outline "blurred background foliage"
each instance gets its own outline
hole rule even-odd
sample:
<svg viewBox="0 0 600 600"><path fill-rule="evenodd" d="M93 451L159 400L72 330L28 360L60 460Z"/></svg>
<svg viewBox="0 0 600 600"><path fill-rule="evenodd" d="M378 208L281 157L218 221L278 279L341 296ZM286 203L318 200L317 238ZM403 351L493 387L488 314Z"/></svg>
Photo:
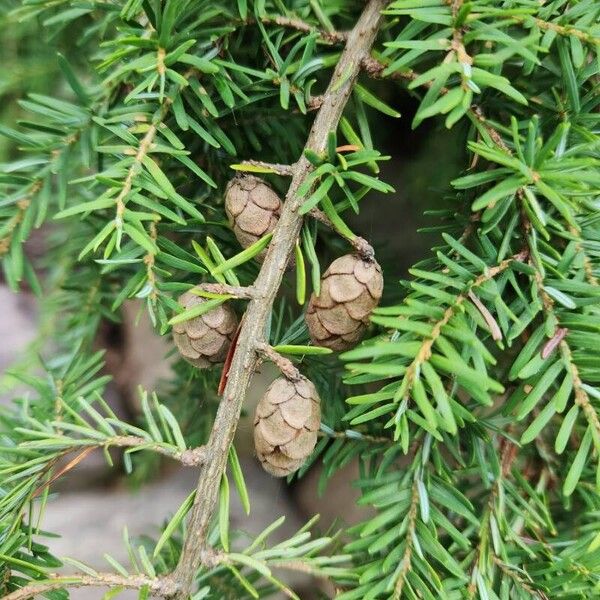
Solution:
<svg viewBox="0 0 600 600"><path fill-rule="evenodd" d="M362 74L337 135L357 140L358 167L381 160L380 180L357 169L344 169L332 131L326 155L309 157L323 174L310 198L321 202L328 192L350 226L373 243L386 276L386 291L368 341L339 358L306 353L301 367L325 397L321 441L301 475L314 465L322 469L318 489L356 458L355 484L373 517L346 531L354 568L333 573L351 599L412 592L411 598L457 597L467 584L469 598L585 597L598 592L600 455L598 287L598 5L592 1L540 3L530 0L456 2L399 0L391 2L375 53L383 61L380 74L398 75L398 81L372 81ZM10 475L0 503L11 526L4 543L15 562L38 552L20 521L48 465L64 448L109 445L112 434L139 425L147 445L172 455L206 439L217 402L217 373L198 372L180 361L157 385L158 397L131 390L137 377L124 348L147 345L129 336L143 313L154 323L153 339L168 334L178 295L204 278L250 285L260 266L253 260L222 269L241 250L224 218L221 193L232 174L230 164L247 158L290 163L298 158L312 119L305 109L313 86L322 91L340 50L330 39L332 17L338 29L351 28L364 2L335 0L260 1L234 2L131 0L123 4L30 0L2 5L2 33L9 74L2 81L3 161L18 160L1 182L9 191L1 206L5 278L10 288L30 290L41 299L38 340L10 374L34 390L16 397L14 410L3 412L2 470ZM294 298L295 274L289 271L271 316L270 343L307 343L308 335ZM310 220L302 233L312 273L349 248L345 241ZM155 551L160 570L175 562L186 501ZM228 552L229 486L224 482L212 542ZM155 459L133 461L126 451L121 470L138 467L139 481L158 472ZM319 32L279 25L272 15L290 16L290 6ZM111 388L128 399L118 417L102 399ZM348 209L371 189L390 192L389 182L396 193L370 193L358 219ZM282 193L286 180L271 173L264 177ZM34 158L19 162L16 146L23 146ZM23 560L27 577L40 576ZM354 176L361 186L342 187ZM239 468L231 467L239 490Z"/></svg>

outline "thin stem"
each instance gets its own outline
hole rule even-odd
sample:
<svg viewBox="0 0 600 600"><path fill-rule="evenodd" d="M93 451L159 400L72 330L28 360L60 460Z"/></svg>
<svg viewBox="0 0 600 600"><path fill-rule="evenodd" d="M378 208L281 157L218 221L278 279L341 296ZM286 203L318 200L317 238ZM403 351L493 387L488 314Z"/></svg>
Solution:
<svg viewBox="0 0 600 600"><path fill-rule="evenodd" d="M122 220L125 209L125 201L127 196L130 192L136 176L139 172L143 161L150 149L154 141L158 128L158 124L152 124L141 141L135 156L134 160L129 169L121 189L115 200L116 208L116 216L118 223ZM165 102L165 107L169 104ZM162 116L160 122L162 122Z"/></svg>
<svg viewBox="0 0 600 600"><path fill-rule="evenodd" d="M589 426L593 428L598 435L600 435L600 419L596 411L593 406L588 393L584 388L579 369L573 358L571 347L567 339L562 339L559 346L565 367L571 375L576 404L582 409ZM555 319L557 328L561 326L559 318L554 309L554 301L544 288L544 282L542 274L535 265L534 261L530 261L530 265L535 269L534 281L542 304L543 310L546 315L553 315Z"/></svg>
<svg viewBox="0 0 600 600"><path fill-rule="evenodd" d="M316 568L309 564L300 560L288 559L272 559L267 561L266 561L269 567L308 574L316 578L327 579L327 576Z"/></svg>
<svg viewBox="0 0 600 600"><path fill-rule="evenodd" d="M154 452L178 461L184 466L196 467L202 464L206 459L206 451L204 446L182 450L175 447L149 441L143 437L133 436L115 436L99 442L94 441L89 444L79 444L68 447L51 458L48 463L44 473L54 466L58 460L79 449L84 448L74 458L64 465L55 473L35 490L33 497L37 496L46 488L52 484L66 473L70 471L86 458L95 450L102 448L107 449L111 447L128 448L137 448Z"/></svg>
<svg viewBox="0 0 600 600"><path fill-rule="evenodd" d="M338 232L350 243L360 257L368 261L372 261L374 257L374 249L364 238L357 236L350 238ZM318 208L313 208L308 213L311 217L318 221L332 230L337 231L336 227L326 214Z"/></svg>
<svg viewBox="0 0 600 600"><path fill-rule="evenodd" d="M227 284L213 283L203 283L196 287L198 287L207 292L215 294L226 295L230 295L240 299L251 299L256 297L256 292L254 286L235 286Z"/></svg>
<svg viewBox="0 0 600 600"><path fill-rule="evenodd" d="M256 349L259 353L276 365L282 374L288 379L292 381L299 381L302 377L302 376L291 360L283 356L267 343L262 342L257 344Z"/></svg>
<svg viewBox="0 0 600 600"><path fill-rule="evenodd" d="M17 210L8 223L8 231L4 238L0 239L0 258L6 254L10 249L14 233L19 224L23 221L25 214L31 203L32 199L35 195L42 187L43 180L39 179L32 184L31 188L25 197L16 202Z"/></svg>
<svg viewBox="0 0 600 600"><path fill-rule="evenodd" d="M534 598L537 598L541 600L549 600L545 594L533 588L512 566L508 565L495 555L493 555L492 560L504 574L508 577L518 586Z"/></svg>
<svg viewBox="0 0 600 600"><path fill-rule="evenodd" d="M338 439L343 439L351 441L360 441L372 443L377 443L391 445L395 443L393 439L382 436L375 436L357 431L324 431L322 430L318 432L319 437Z"/></svg>
<svg viewBox="0 0 600 600"><path fill-rule="evenodd" d="M417 354L407 370L406 375L408 382L406 397L408 398L416 375L421 365L431 357L432 347L441 334L443 329L457 312L465 301L468 300L472 291L504 271L510 266L513 261L523 261L527 256L529 251L523 251L515 255L506 259L497 265L487 270L473 281L464 292L457 296L455 302L447 308L441 318L433 326L431 334L423 341Z"/></svg>
<svg viewBox="0 0 600 600"><path fill-rule="evenodd" d="M202 464L206 458L206 452L204 446L182 450L157 443L150 442L142 437L130 436L118 436L109 439L97 445L98 448L102 447L107 448L111 447L132 448L138 448L151 451L181 462L185 466L198 466Z"/></svg>
<svg viewBox="0 0 600 600"><path fill-rule="evenodd" d="M125 576L109 573L97 573L93 575L84 574L64 575L51 574L46 580L35 583L31 583L4 596L2 600L27 600L41 594L66 587L76 588L83 587L121 587L129 589L139 589L147 587L151 593L163 597L168 597L173 591L172 583L166 579L152 578L142 575Z"/></svg>
<svg viewBox="0 0 600 600"><path fill-rule="evenodd" d="M578 231L574 226L570 226L569 229L570 234L575 238L577 251L582 255L584 272L586 279L591 285L596 286L600 285L600 282L594 273L594 265L585 250L584 243Z"/></svg>
<svg viewBox="0 0 600 600"><path fill-rule="evenodd" d="M258 297L251 300L248 305L229 372L228 379L207 446L209 460L201 466L196 494L179 563L171 579L180 586L175 596L178 600L186 598L192 588L195 574L200 565L201 551L207 547L207 537L217 498L222 475L226 467L228 452L235 433L247 387L257 365L257 345L265 341L266 326L288 262L301 229L303 219L298 210L303 200L298 194L298 190L314 168L303 153L294 167L294 172L282 211L265 259L255 283ZM385 5L385 0L370 0L350 34L313 124L305 148L318 153L325 151L329 132L336 129L361 67L362 60L369 54L381 21L381 12Z"/></svg>
<svg viewBox="0 0 600 600"><path fill-rule="evenodd" d="M471 575L472 573L471 581L467 589L467 598L472 599L477 591L477 587L474 575L481 562L489 543L490 537L487 533L492 516L497 512L496 506L496 502L500 493L503 483L510 473L513 464L518 454L518 447L506 438L502 438L500 447L501 457L500 472L493 484L490 491L486 508L479 531L479 543L476 549L472 564ZM491 554L495 557L495 551Z"/></svg>
<svg viewBox="0 0 600 600"><path fill-rule="evenodd" d="M260 19L263 24L273 24L303 32L308 34L317 33L319 37L322 41L333 44L338 43L344 43L348 36L348 32L334 30L330 31L318 28L298 18L278 16L272 17L264 17Z"/></svg>
<svg viewBox="0 0 600 600"><path fill-rule="evenodd" d="M579 370L573 359L571 347L567 341L563 340L560 344L561 353L568 367L572 380L575 393L575 403L582 408L584 414L589 425L596 431L597 435L600 435L600 420L596 411L593 406L589 396L583 387L583 382L580 375Z"/></svg>
<svg viewBox="0 0 600 600"><path fill-rule="evenodd" d="M252 167L257 167L262 168L269 169L273 171L277 174L283 176L292 176L294 172L294 165L290 165L277 163L271 163L263 161L253 160L244 160L239 164L246 165Z"/></svg>
<svg viewBox="0 0 600 600"><path fill-rule="evenodd" d="M512 16L511 19L519 23L524 24L532 23L544 31L550 30L562 36L573 36L584 42L594 45L600 45L600 38L588 33L568 25L564 26L538 18L530 16L523 17L519 16Z"/></svg>
<svg viewBox="0 0 600 600"><path fill-rule="evenodd" d="M401 600L404 587L408 573L411 569L411 565L413 549L413 543L417 520L417 514L419 503L419 497L417 481L416 478L412 487L411 502L408 517L408 526L406 534L406 547L401 560L402 565L395 584L394 589L393 600Z"/></svg>

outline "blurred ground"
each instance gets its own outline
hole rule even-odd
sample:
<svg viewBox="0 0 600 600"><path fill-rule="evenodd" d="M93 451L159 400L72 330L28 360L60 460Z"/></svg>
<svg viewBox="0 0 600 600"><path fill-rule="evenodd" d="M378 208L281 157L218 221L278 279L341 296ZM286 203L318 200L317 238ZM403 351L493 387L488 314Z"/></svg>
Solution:
<svg viewBox="0 0 600 600"><path fill-rule="evenodd" d="M50 545L57 556L73 556L85 563L104 570L111 570L110 565L102 557L106 552L123 564L128 564L127 552L121 542L123 530L126 526L132 540L143 535L157 536L160 524L166 516L172 515L195 486L197 475L193 469L176 469L134 493L121 484L109 487L94 487L68 492L69 482L77 477L77 472L72 472L62 486L67 489L49 503L44 520L46 529L62 533L64 537L51 541ZM293 508L279 482L267 476L253 459L242 460L252 503L250 516L245 515L236 495L232 493L231 516L231 528L246 532L250 536L255 536L281 514L286 515L286 522L271 539L275 543L291 536L303 523ZM102 597L98 589L81 589L72 593L73 600L90 600ZM285 575L287 583L297 588L306 583L306 577ZM133 592L130 597L138 597Z"/></svg>
<svg viewBox="0 0 600 600"><path fill-rule="evenodd" d="M26 295L14 295L5 285L0 285L0 375L15 361L19 353L24 350L25 346L34 339L36 334L35 303L33 299Z"/></svg>

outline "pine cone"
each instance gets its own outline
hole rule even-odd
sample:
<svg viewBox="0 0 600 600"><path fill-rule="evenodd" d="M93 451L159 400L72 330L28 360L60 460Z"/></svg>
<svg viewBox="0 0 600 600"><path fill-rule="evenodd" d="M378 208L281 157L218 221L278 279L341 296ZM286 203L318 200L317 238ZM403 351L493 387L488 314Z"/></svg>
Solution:
<svg viewBox="0 0 600 600"><path fill-rule="evenodd" d="M199 368L206 368L224 360L238 325L237 317L231 307L226 304L222 304L200 316L177 324L173 328L173 337L180 353L188 362ZM178 301L186 310L206 301L206 299L189 291L181 295Z"/></svg>
<svg viewBox="0 0 600 600"><path fill-rule="evenodd" d="M342 351L353 347L363 336L368 324L370 315L379 302L383 288L383 280L381 268L375 260L366 261L355 255L344 255L333 262L323 275L321 282L321 291L319 296L312 294L307 308L306 319L311 339L315 345L327 347L335 351Z"/></svg>
<svg viewBox="0 0 600 600"><path fill-rule="evenodd" d="M304 378L298 381L292 381L284 377L279 377L270 386L257 405L254 422L254 435L255 449L264 469L275 477L283 477L297 470L311 454L316 444L321 415L319 398L313 383Z"/></svg>
<svg viewBox="0 0 600 600"><path fill-rule="evenodd" d="M247 175L242 175L233 179L228 183L225 194L225 209L231 226L237 239L245 249L275 228L281 211L281 200L274 190L258 177Z"/></svg>

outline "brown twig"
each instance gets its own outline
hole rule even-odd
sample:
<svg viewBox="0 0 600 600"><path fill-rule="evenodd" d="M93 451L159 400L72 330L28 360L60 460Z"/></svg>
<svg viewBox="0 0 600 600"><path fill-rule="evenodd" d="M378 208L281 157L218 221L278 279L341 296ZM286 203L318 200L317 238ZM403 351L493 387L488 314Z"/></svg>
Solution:
<svg viewBox="0 0 600 600"><path fill-rule="evenodd" d="M325 42L333 44L340 43L344 43L348 37L348 32L342 31L326 31L318 28L298 18L279 16L272 17L262 17L260 21L264 24L273 24L303 32L308 34L317 33L320 39Z"/></svg>
<svg viewBox="0 0 600 600"><path fill-rule="evenodd" d="M350 238L340 233L353 247L360 257L367 261L372 261L374 258L374 249L364 238L357 236ZM326 214L318 208L313 208L308 213L311 217L318 221L332 230L336 231L335 226Z"/></svg>
<svg viewBox="0 0 600 600"><path fill-rule="evenodd" d="M417 521L417 513L419 505L419 497L417 481L415 480L412 487L411 502L408 517L408 525L407 532L405 536L406 542L406 547L401 560L402 564L394 587L393 600L401 600L402 594L408 573L411 569L411 563L414 540L413 542Z"/></svg>
<svg viewBox="0 0 600 600"><path fill-rule="evenodd" d="M549 600L548 596L543 592L535 589L512 566L508 565L495 555L491 556L493 561L503 573L534 598L538 598L540 600Z"/></svg>
<svg viewBox="0 0 600 600"><path fill-rule="evenodd" d="M252 167L257 167L267 169L269 169L275 173L282 176L292 176L294 172L294 165L290 165L277 163L271 163L263 161L253 160L244 160L239 164L246 165Z"/></svg>
<svg viewBox="0 0 600 600"><path fill-rule="evenodd" d="M571 347L565 338L560 343L561 353L565 361L572 378L574 393L575 391L575 403L582 408L583 412L590 427L593 427L597 434L600 435L600 419L596 411L593 406L587 391L585 391L579 370L573 359Z"/></svg>
<svg viewBox="0 0 600 600"><path fill-rule="evenodd" d="M365 73L370 77L374 79L384 79L414 81L419 75L419 74L411 69L404 71L395 71L386 75L384 72L388 65L371 56L363 58L362 66ZM423 87L431 87L431 85L428 81ZM444 89L442 88L442 94Z"/></svg>
<svg viewBox="0 0 600 600"><path fill-rule="evenodd" d="M179 587L175 597L179 600L186 598L192 588L195 574L200 564L201 551L206 548L208 531L216 503L221 479L227 463L228 451L235 433L247 387L258 362L257 346L265 341L266 326L288 262L301 229L303 218L298 212L302 200L297 191L314 168L303 153L294 166L294 172L284 205L264 262L255 283L258 296L249 302L229 372L227 384L213 426L207 446L209 460L201 467L196 494L179 563L171 578ZM347 43L341 55L310 132L305 148L318 153L325 151L329 132L336 129L361 67L362 60L369 54L381 21L381 12L385 5L385 0L370 0L348 37Z"/></svg>
<svg viewBox="0 0 600 600"><path fill-rule="evenodd" d="M115 436L98 443L93 443L84 447L76 456L54 473L34 491L32 497L37 497L42 491L79 464L93 451L102 448L107 449L111 447L128 448L139 448L143 450L148 450L180 462L183 466L196 467L203 463L206 458L205 446L180 450L136 436ZM48 463L46 468L47 472L61 459L82 446L78 445L74 447L68 448ZM27 447L26 442L23 447Z"/></svg>
<svg viewBox="0 0 600 600"><path fill-rule="evenodd" d="M203 284L196 286L209 293L221 295L230 295L240 299L250 299L256 297L254 286L236 286L218 283L202 283Z"/></svg>
<svg viewBox="0 0 600 600"><path fill-rule="evenodd" d="M168 598L173 592L173 585L168 579L152 578L142 575L125 576L109 573L97 573L93 575L84 574L66 575L51 574L47 579L38 583L31 583L4 596L1 600L27 600L41 594L66 587L78 588L83 587L120 587L130 589L140 589L147 587L152 594Z"/></svg>
<svg viewBox="0 0 600 600"><path fill-rule="evenodd" d="M485 547L489 542L490 537L486 531L490 526L490 520L496 510L495 505L504 481L510 473L514 462L518 454L518 446L506 438L502 438L500 442L500 473L492 485L489 495L486 509L482 519L482 523L479 532L480 541L475 551L471 570L472 578L467 590L467 596L469 599L473 598L477 590L473 575L481 560L484 553Z"/></svg>
<svg viewBox="0 0 600 600"><path fill-rule="evenodd" d="M206 458L206 452L204 446L182 450L177 450L154 442L150 442L144 438L133 436L118 436L109 439L103 443L94 447L100 447L107 448L111 447L130 448L138 448L151 451L180 462L185 466L196 467L203 463Z"/></svg>
<svg viewBox="0 0 600 600"><path fill-rule="evenodd" d="M16 202L17 210L10 220L9 220L7 233L4 238L0 239L0 258L6 254L10 249L14 233L19 224L23 221L25 214L31 203L32 199L42 187L43 183L41 179L38 179L32 184L30 189L26 196Z"/></svg>
<svg viewBox="0 0 600 600"><path fill-rule="evenodd" d="M118 223L122 220L125 209L125 201L132 188L136 176L139 172L143 161L150 149L154 141L159 125L155 123L150 126L140 143L132 164L128 171L122 187L115 200L116 208L116 216ZM167 101L164 105L167 106Z"/></svg>
<svg viewBox="0 0 600 600"><path fill-rule="evenodd" d="M538 18L530 16L512 16L511 19L522 24L532 23L544 31L550 30L562 36L573 36L581 40L581 41L595 45L600 45L600 37L596 37L592 34L580 30L570 26L564 26Z"/></svg>
<svg viewBox="0 0 600 600"><path fill-rule="evenodd" d="M582 409L589 426L593 428L599 436L600 434L600 418L593 406L588 393L583 386L583 382L578 367L574 361L570 344L567 337L563 337L559 344L561 354L565 367L571 375L576 404ZM547 292L544 287L544 281L541 273L534 262L531 260L529 264L535 269L534 281L542 304L543 310L546 315L553 315L555 319L557 330L561 327L560 321L554 309L554 301Z"/></svg>
<svg viewBox="0 0 600 600"><path fill-rule="evenodd" d="M116 216L118 222L122 218L125 208L126 197L132 189L135 178L140 171L144 159L151 149L159 129L163 124L164 120L168 114L173 101L170 97L166 97L163 103L157 120L150 125L146 133L140 142L137 151L133 150L130 152L136 156L128 171L122 187L115 200L116 206ZM164 66L164 49L159 49L157 55L157 72L162 75L161 70ZM190 78L195 69L191 69L182 75L186 80Z"/></svg>
<svg viewBox="0 0 600 600"><path fill-rule="evenodd" d="M569 228L569 232L575 240L577 251L581 254L583 261L583 268L586 279L591 285L596 286L600 285L600 282L594 273L594 267L590 258L587 254L584 247L584 243L579 233L575 227L571 225Z"/></svg>
<svg viewBox="0 0 600 600"><path fill-rule="evenodd" d="M267 343L262 342L257 344L256 349L263 357L275 364L281 373L288 379L292 381L299 381L302 377L302 376L291 360L283 356Z"/></svg>
<svg viewBox="0 0 600 600"><path fill-rule="evenodd" d="M408 379L408 385L406 389L406 396L407 398L412 388L413 381L421 365L431 357L433 345L442 333L442 329L446 326L475 289L504 271L511 265L513 261L523 261L528 255L528 251L525 250L517 254L504 260L496 266L489 268L469 285L467 290L457 296L455 302L447 308L441 318L433 326L431 334L423 341L417 354L412 362L407 369L406 376Z"/></svg>
<svg viewBox="0 0 600 600"><path fill-rule="evenodd" d="M329 218L323 211L315 207L310 210L308 214L313 218L326 226L331 229L334 229L334 225Z"/></svg>
<svg viewBox="0 0 600 600"><path fill-rule="evenodd" d="M353 441L363 441L371 443L377 443L391 445L397 443L391 438L380 436L376 436L363 433L359 431L351 431L356 435L352 435L347 431L330 431L332 432L319 431L318 435L321 437L336 439L343 439Z"/></svg>

